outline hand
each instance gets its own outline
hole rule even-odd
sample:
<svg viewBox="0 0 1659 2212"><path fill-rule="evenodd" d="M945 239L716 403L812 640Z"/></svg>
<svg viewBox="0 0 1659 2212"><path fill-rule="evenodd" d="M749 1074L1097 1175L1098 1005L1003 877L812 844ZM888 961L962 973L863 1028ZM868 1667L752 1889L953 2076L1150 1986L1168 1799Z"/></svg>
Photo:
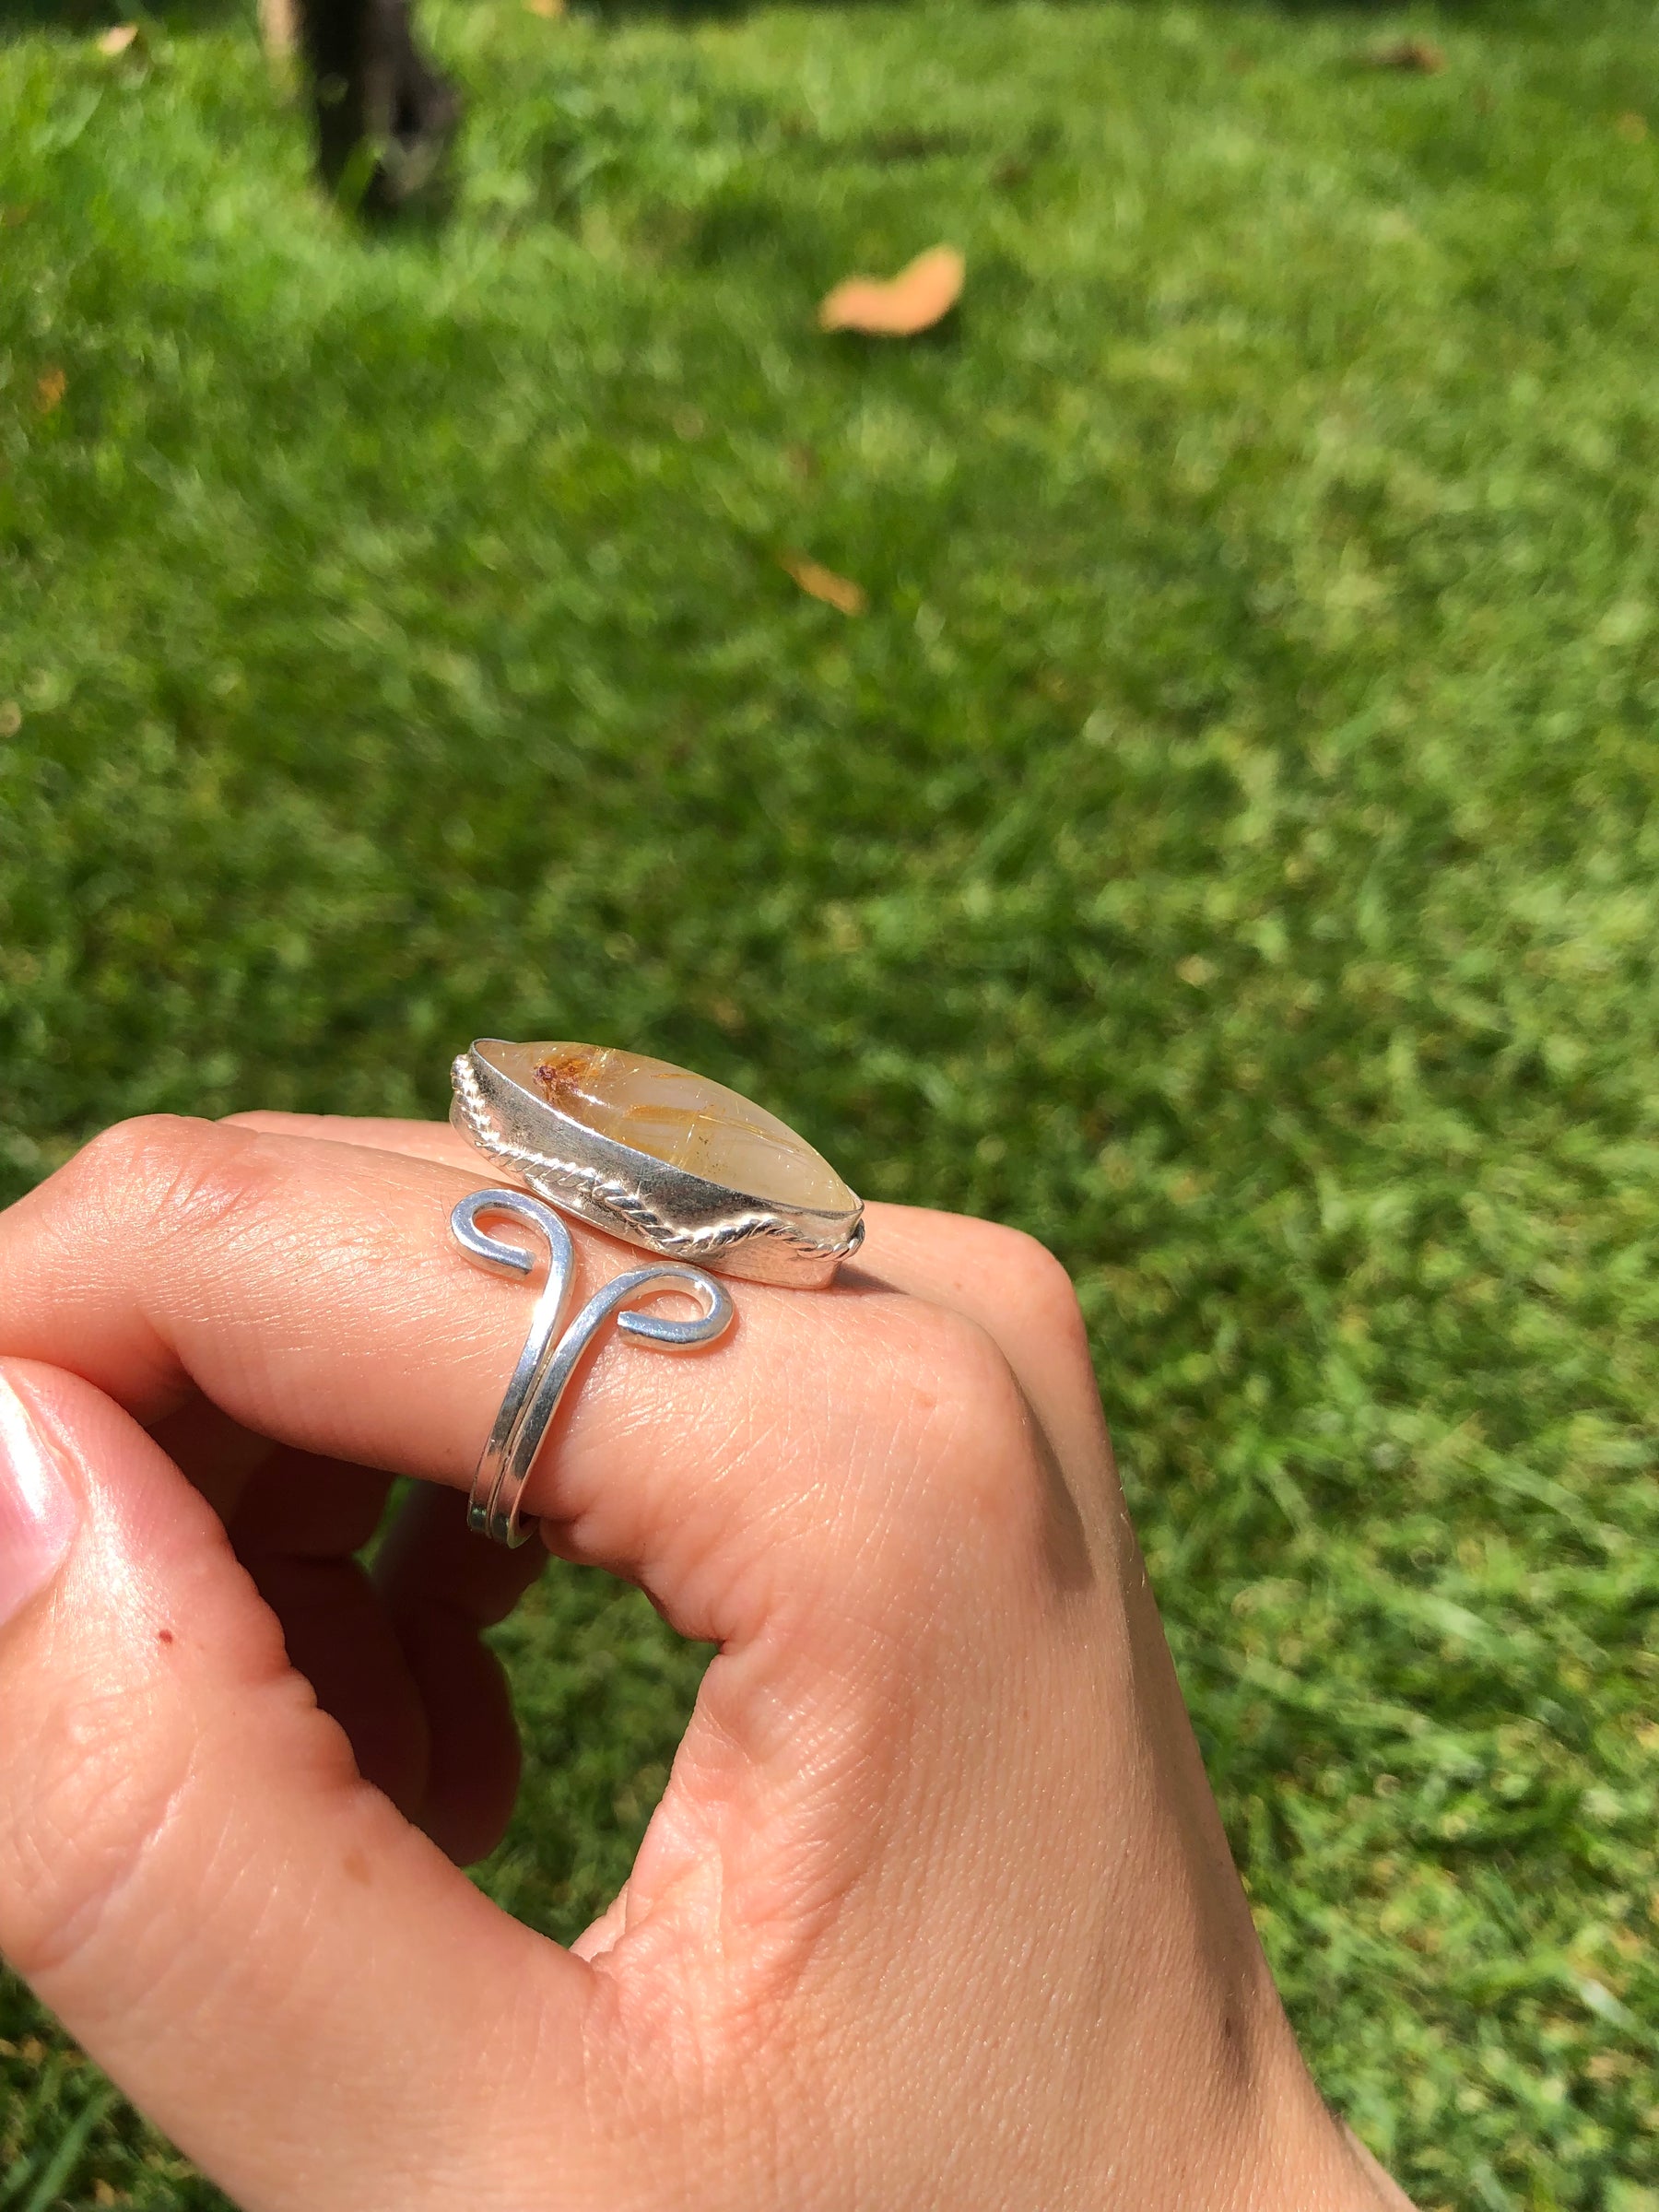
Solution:
<svg viewBox="0 0 1659 2212"><path fill-rule="evenodd" d="M1291 2040L1230 1860L1117 1486L1077 1304L1059 1266L1029 1239L976 1221L875 1207L861 1263L819 1294L736 1284L737 1325L708 1352L671 1360L609 1340L543 1455L526 1500L554 1550L638 1581L677 1629L720 1646L624 1893L569 1952L504 1916L456 1868L496 1841L512 1804L517 1758L505 1691L477 1630L509 1609L535 1567L465 1533L461 1498L527 1324L529 1292L469 1267L445 1233L451 1206L490 1176L442 1127L255 1116L218 1125L158 1118L112 1129L0 1220L0 1949L129 2094L243 2206L278 2212L491 2212L554 2203L571 2212L1041 2212L1277 2207L1320 2212L1404 2202L1320 2104ZM350 1557L376 1524L391 1472L424 1478L368 1583ZM635 1257L579 1229L581 1295Z"/></svg>

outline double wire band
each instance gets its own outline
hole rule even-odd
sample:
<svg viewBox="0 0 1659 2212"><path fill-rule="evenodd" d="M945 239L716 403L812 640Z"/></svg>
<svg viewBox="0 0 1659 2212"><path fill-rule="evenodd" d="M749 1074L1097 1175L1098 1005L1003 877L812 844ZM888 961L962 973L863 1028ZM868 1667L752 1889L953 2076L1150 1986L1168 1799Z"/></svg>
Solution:
<svg viewBox="0 0 1659 2212"><path fill-rule="evenodd" d="M533 1311L529 1331L477 1465L469 1499L468 1524L473 1530L514 1548L530 1534L519 1517L522 1496L537 1455L578 1368L605 1325L614 1315L619 1332L646 1347L674 1351L690 1350L720 1338L734 1319L734 1305L724 1287L702 1270L673 1263L627 1271L592 1296L561 1336L559 1332L574 1278L574 1251L568 1228L552 1207L521 1190L492 1188L470 1193L451 1215L451 1237L470 1261L495 1273L528 1277L537 1255L481 1228L481 1217L503 1217L520 1225L546 1248L547 1276ZM701 1309L697 1318L681 1320L631 1309L664 1293L688 1298Z"/></svg>

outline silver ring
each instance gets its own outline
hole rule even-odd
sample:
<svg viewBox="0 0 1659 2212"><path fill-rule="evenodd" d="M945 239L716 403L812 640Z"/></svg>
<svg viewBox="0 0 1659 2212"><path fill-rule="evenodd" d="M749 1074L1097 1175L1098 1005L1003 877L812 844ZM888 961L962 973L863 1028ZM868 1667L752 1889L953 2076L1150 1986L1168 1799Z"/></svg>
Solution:
<svg viewBox="0 0 1659 2212"><path fill-rule="evenodd" d="M533 1311L529 1330L475 1473L467 1511L470 1528L512 1548L530 1534L519 1516L523 1494L535 1460L576 1371L606 1322L615 1315L618 1331L646 1347L667 1350L692 1349L720 1338L734 1320L734 1304L724 1287L700 1269L673 1263L631 1270L611 1280L589 1300L561 1336L559 1331L574 1277L574 1252L569 1230L552 1207L520 1190L491 1188L470 1193L452 1210L451 1236L472 1262L493 1272L527 1277L535 1266L535 1254L479 1227L481 1216L505 1216L546 1245L547 1276ZM640 1302L665 1293L688 1297L702 1309L696 1319L683 1320L631 1310Z"/></svg>
<svg viewBox="0 0 1659 2212"><path fill-rule="evenodd" d="M827 1161L783 1123L728 1088L665 1063L615 1050L569 1042L518 1043L484 1038L453 1062L452 1121L490 1160L557 1206L607 1232L668 1258L759 1280L805 1287L825 1286L864 1239L863 1205Z"/></svg>

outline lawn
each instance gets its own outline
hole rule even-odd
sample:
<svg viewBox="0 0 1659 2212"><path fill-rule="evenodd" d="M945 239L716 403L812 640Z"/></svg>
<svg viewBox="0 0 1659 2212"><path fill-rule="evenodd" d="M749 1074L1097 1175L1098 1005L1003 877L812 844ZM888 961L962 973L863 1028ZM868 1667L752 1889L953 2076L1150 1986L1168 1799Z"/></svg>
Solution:
<svg viewBox="0 0 1659 2212"><path fill-rule="evenodd" d="M1261 1928L1322 2084L1426 2208L1659 2208L1659 24L1634 0L1453 7L937 4L539 18L512 0L441 1L429 23L471 105L450 220L368 237L312 195L300 117L271 88L246 8L176 7L120 58L42 6L0 23L0 1196L15 1196L107 1120L150 1108L442 1112L449 1055L477 1031L623 1041L734 1081L806 1130L865 1193L1000 1216L1044 1237L1074 1269L1149 1565ZM483 1877L516 1912L568 1937L617 1885L660 1784L700 1665L631 1592L559 1571L507 1631L532 1758L518 1825ZM0 2208L222 2202L108 2091L15 1984L0 1983ZM849 269L889 269L941 239L969 257L959 314L909 345L822 336L814 304ZM779 561L803 552L863 586L863 616L807 597ZM1438 72L1365 65L1407 31L1442 50Z"/></svg>

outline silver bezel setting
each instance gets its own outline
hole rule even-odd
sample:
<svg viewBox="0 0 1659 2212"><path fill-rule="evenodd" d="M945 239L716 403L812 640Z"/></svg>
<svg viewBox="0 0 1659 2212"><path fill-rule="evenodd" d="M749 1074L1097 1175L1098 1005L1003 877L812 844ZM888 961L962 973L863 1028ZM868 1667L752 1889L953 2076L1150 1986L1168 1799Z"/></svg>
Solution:
<svg viewBox="0 0 1659 2212"><path fill-rule="evenodd" d="M807 1288L824 1287L864 1240L862 1201L842 1214L784 1206L721 1186L601 1135L505 1077L480 1057L478 1047L503 1041L480 1040L453 1061L452 1122L482 1153L551 1204L606 1232L668 1257L747 1279Z"/></svg>

